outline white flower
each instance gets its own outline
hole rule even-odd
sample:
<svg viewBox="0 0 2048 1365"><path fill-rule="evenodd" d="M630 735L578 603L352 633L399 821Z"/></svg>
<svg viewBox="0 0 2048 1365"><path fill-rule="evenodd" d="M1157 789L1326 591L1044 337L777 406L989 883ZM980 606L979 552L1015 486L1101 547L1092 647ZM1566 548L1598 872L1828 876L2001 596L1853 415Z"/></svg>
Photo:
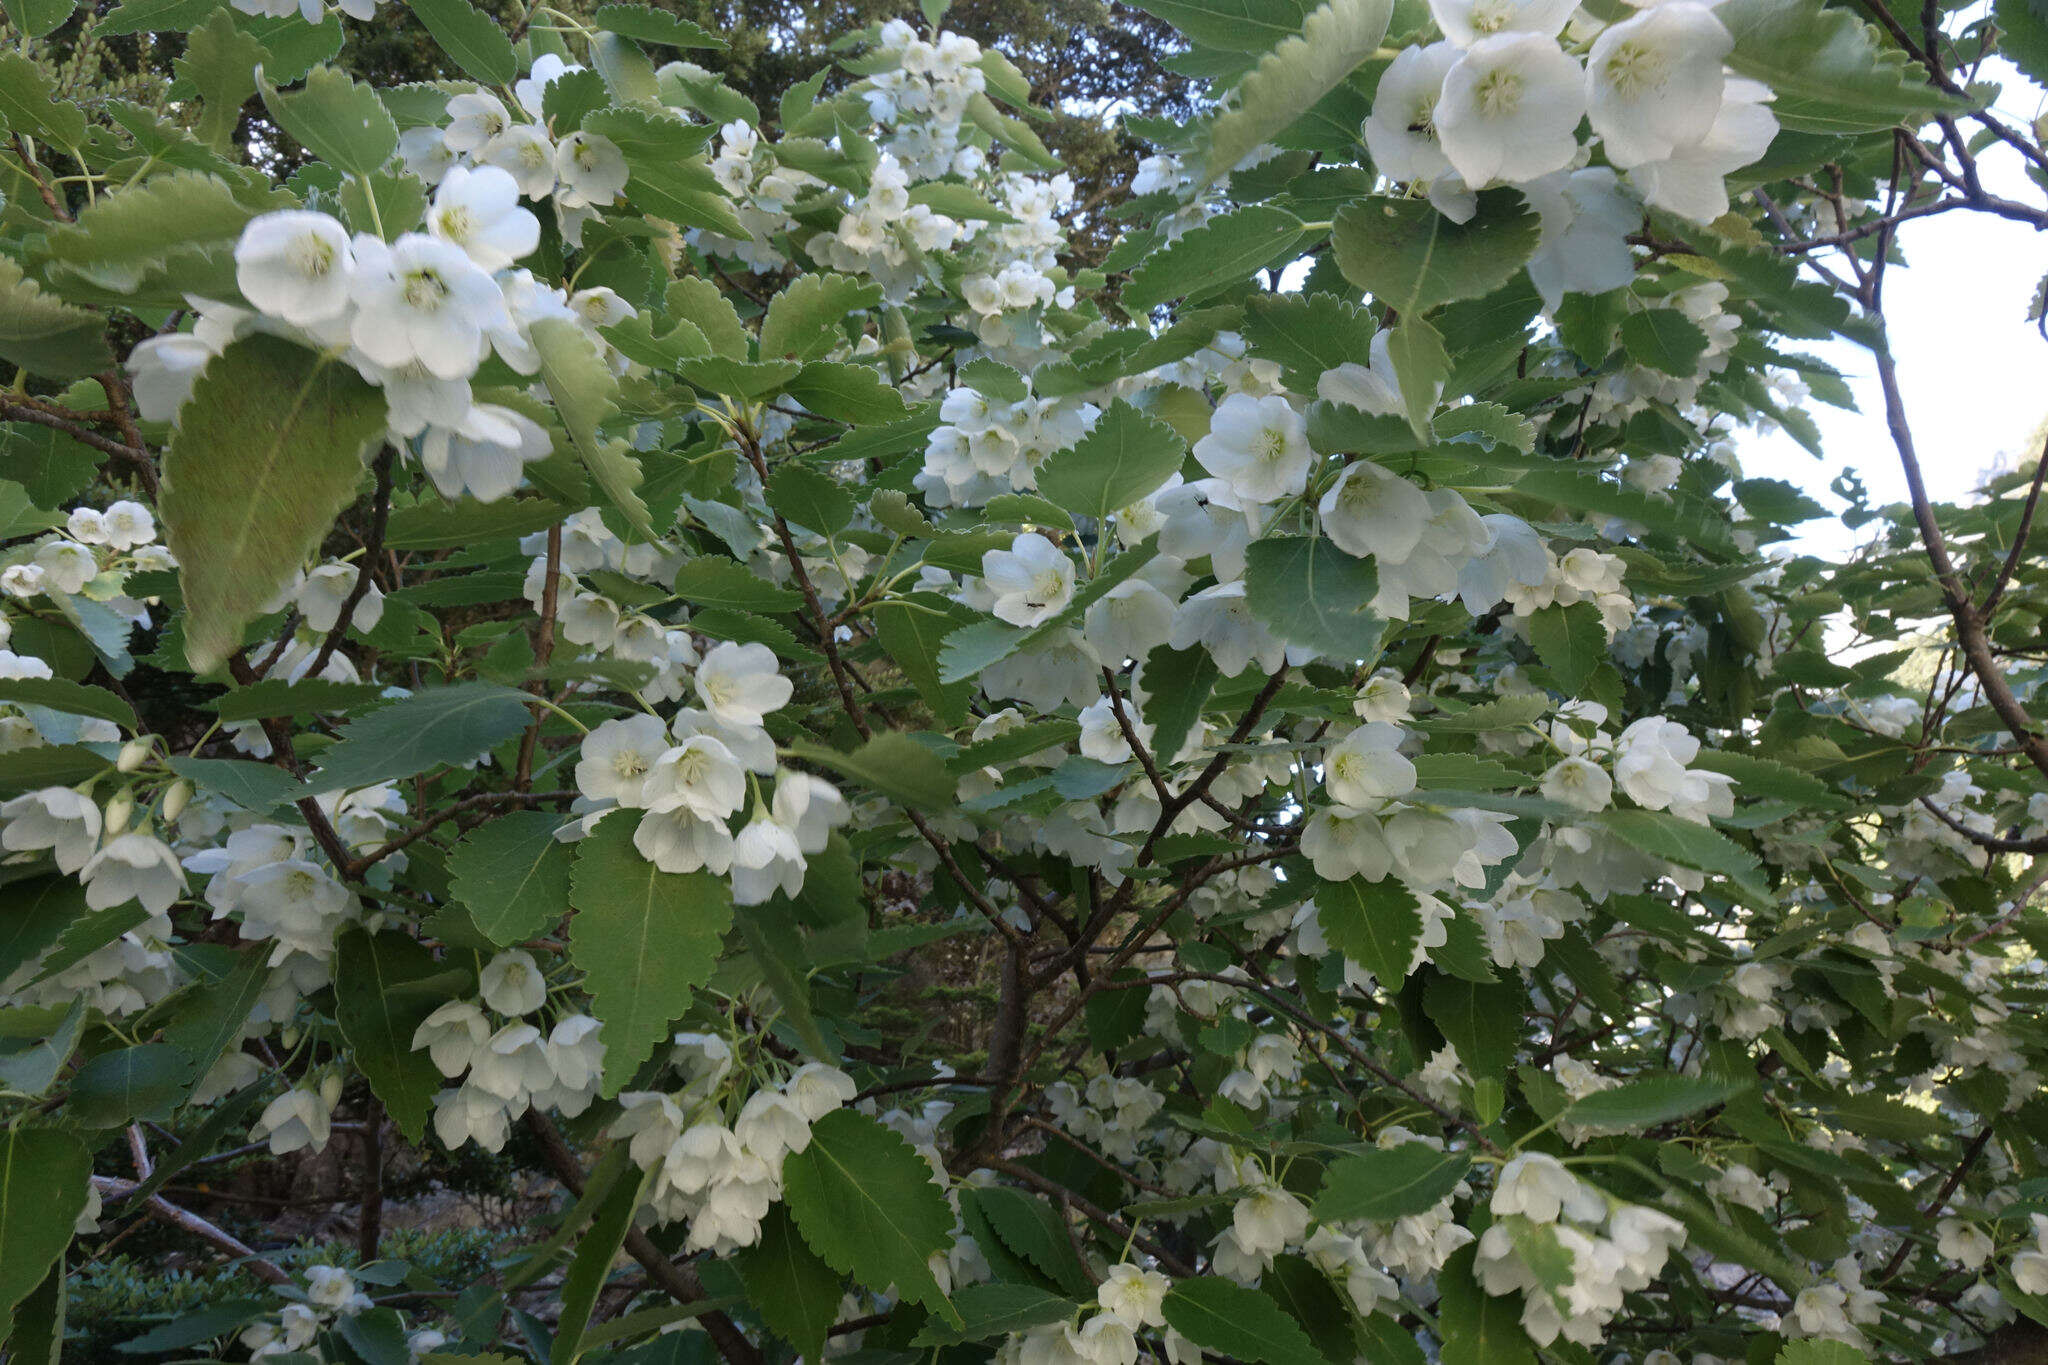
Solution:
<svg viewBox="0 0 2048 1365"><path fill-rule="evenodd" d="M555 1077L541 1034L533 1024L520 1022L508 1024L496 1031L473 1060L466 1088L471 1088L496 1097L515 1110L525 1106L536 1091L544 1091L553 1085Z"/></svg>
<svg viewBox="0 0 2048 1365"><path fill-rule="evenodd" d="M705 869L723 876L731 867L735 841L723 822L702 819L680 805L672 810L644 814L635 827L634 847L661 871L678 875Z"/></svg>
<svg viewBox="0 0 2048 1365"><path fill-rule="evenodd" d="M1084 632L1091 648L1106 664L1131 659L1143 660L1152 649L1165 643L1171 631L1174 603L1166 594L1140 576L1119 583L1089 606L1084 619Z"/></svg>
<svg viewBox="0 0 2048 1365"><path fill-rule="evenodd" d="M544 97L547 87L566 74L584 70L580 64L571 63L554 53L544 53L534 59L528 77L518 80L514 86L514 93L520 104L528 113L537 118L544 114Z"/></svg>
<svg viewBox="0 0 2048 1365"><path fill-rule="evenodd" d="M107 543L115 550L123 552L155 542L157 530L150 508L132 500L120 500L110 504L102 518L102 526Z"/></svg>
<svg viewBox="0 0 2048 1365"><path fill-rule="evenodd" d="M641 806L644 775L671 745L660 717L643 714L604 721L583 737L575 773L575 784L583 796L595 802L613 802L629 808Z"/></svg>
<svg viewBox="0 0 2048 1365"><path fill-rule="evenodd" d="M1164 1297L1172 1286L1171 1280L1161 1273L1128 1263L1121 1263L1111 1267L1097 1293L1098 1305L1132 1330L1165 1325L1162 1309Z"/></svg>
<svg viewBox="0 0 2048 1365"><path fill-rule="evenodd" d="M1417 778L1415 766L1397 750L1406 735L1397 726L1374 722L1359 726L1326 751L1324 762L1324 785L1333 800L1345 807L1364 808L1380 800L1402 796L1414 790Z"/></svg>
<svg viewBox="0 0 2048 1365"><path fill-rule="evenodd" d="M822 1063L812 1062L800 1066L784 1084L783 1091L796 1101L804 1116L813 1123L854 1100L858 1089L851 1078L838 1069Z"/></svg>
<svg viewBox="0 0 2048 1365"><path fill-rule="evenodd" d="M331 1310L344 1311L354 1306L353 1301L358 1297L355 1283L346 1270L335 1266L317 1265L308 1268L306 1273L308 1284L307 1298L310 1303ZM365 1298L363 1307L369 1302Z"/></svg>
<svg viewBox="0 0 2048 1365"><path fill-rule="evenodd" d="M1544 776L1541 788L1544 798L1588 812L1597 812L1606 809L1612 802L1613 780L1604 769L1582 757L1568 756L1553 766Z"/></svg>
<svg viewBox="0 0 2048 1365"><path fill-rule="evenodd" d="M1255 660L1267 673L1277 669L1287 656L1287 649L1249 609L1242 580L1219 584L1193 595L1177 607L1169 644L1178 651L1199 644L1208 651L1223 676L1235 676Z"/></svg>
<svg viewBox="0 0 2048 1365"><path fill-rule="evenodd" d="M509 173L497 166L452 168L437 190L427 217L427 229L434 238L462 249L483 271L504 269L536 249L539 239L539 220L519 203L519 185Z"/></svg>
<svg viewBox="0 0 2048 1365"><path fill-rule="evenodd" d="M720 821L738 810L746 795L746 772L722 742L701 734L663 752L646 774L642 789L643 804L652 813L684 810L700 820Z"/></svg>
<svg viewBox="0 0 2048 1365"><path fill-rule="evenodd" d="M305 1147L317 1152L324 1149L331 1132L331 1106L319 1091L306 1088L292 1088L268 1104L251 1130L251 1137L258 1141L267 1140L272 1155L282 1155Z"/></svg>
<svg viewBox="0 0 2048 1365"><path fill-rule="evenodd" d="M1432 515L1427 495L1406 479L1369 460L1359 459L1348 466L1317 505L1325 534L1340 549L1358 558L1372 555L1387 563L1401 563L1414 552Z"/></svg>
<svg viewBox="0 0 2048 1365"><path fill-rule="evenodd" d="M621 151L610 139L597 134L578 131L563 139L555 150L554 169L559 181L555 194L557 204L565 208L602 207L610 205L623 190L629 177L629 169Z"/></svg>
<svg viewBox="0 0 2048 1365"><path fill-rule="evenodd" d="M541 199L552 193L556 184L554 164L555 149L544 127L534 124L515 124L502 131L484 150L479 160L511 174L525 198Z"/></svg>
<svg viewBox="0 0 2048 1365"><path fill-rule="evenodd" d="M1017 626L1035 626L1059 614L1072 598L1077 573L1073 561L1045 536L1032 532L1016 535L1009 550L990 550L982 556L983 576L994 596L993 613L1001 620Z"/></svg>
<svg viewBox="0 0 2048 1365"><path fill-rule="evenodd" d="M2013 1256L2009 1267L2015 1286L2025 1293L2037 1295L2048 1294L2048 1253L2029 1249Z"/></svg>
<svg viewBox="0 0 2048 1365"><path fill-rule="evenodd" d="M51 849L58 868L69 875L80 872L94 852L102 827L101 809L90 797L68 787L47 787L0 803L0 847L11 852Z"/></svg>
<svg viewBox="0 0 2048 1365"><path fill-rule="evenodd" d="M483 502L494 502L510 495L519 487L526 465L547 459L554 447L546 429L519 411L498 405L479 403L469 407L456 426L429 426L421 442L421 464L445 498L467 495Z"/></svg>
<svg viewBox="0 0 2048 1365"><path fill-rule="evenodd" d="M773 651L764 644L753 642L743 644L727 641L710 650L696 672L695 689L713 718L721 724L758 729L765 714L782 708L793 694L793 683L780 676Z"/></svg>
<svg viewBox="0 0 2048 1365"><path fill-rule="evenodd" d="M8 595L18 598L33 597L43 592L46 574L41 566L33 563L15 563L0 572L0 586Z"/></svg>
<svg viewBox="0 0 2048 1365"><path fill-rule="evenodd" d="M1724 61L1733 48L1732 36L1707 4L1678 0L1656 6L1604 30L1591 46L1587 66L1587 115L1611 165L1624 168L1667 158L1678 148L1705 138L1721 107L1725 85Z"/></svg>
<svg viewBox="0 0 2048 1365"><path fill-rule="evenodd" d="M504 301L495 281L458 247L415 232L389 246L365 236L357 239L356 311L351 326L352 343L376 364L393 368L417 362L439 378L450 379L471 375L484 354L486 330L509 326Z"/></svg>
<svg viewBox="0 0 2048 1365"><path fill-rule="evenodd" d="M32 562L43 571L43 591L78 595L98 573L97 559L91 548L75 541L52 539L45 542L37 548Z"/></svg>
<svg viewBox="0 0 2048 1365"><path fill-rule="evenodd" d="M479 992L486 1004L499 1013L510 1016L526 1015L540 1008L547 995L546 979L530 955L520 949L498 953L479 973Z"/></svg>
<svg viewBox="0 0 2048 1365"><path fill-rule="evenodd" d="M1507 32L1530 33L1553 39L1561 32L1576 6L1573 0L1429 0L1430 12L1447 38L1457 45L1468 47L1495 34Z"/></svg>
<svg viewBox="0 0 2048 1365"><path fill-rule="evenodd" d="M776 1091L761 1090L749 1097L734 1124L735 1136L748 1152L777 1168L785 1154L802 1152L809 1146L811 1122L795 1099Z"/></svg>
<svg viewBox="0 0 2048 1365"><path fill-rule="evenodd" d="M449 99L445 110L451 119L443 134L443 140L450 151L460 154L477 154L511 126L511 120L502 102L488 92L474 91L455 95Z"/></svg>
<svg viewBox="0 0 2048 1365"><path fill-rule="evenodd" d="M1434 121L1445 156L1468 184L1478 189L1496 181L1526 182L1569 165L1577 151L1576 128L1584 112L1583 76L1579 65L1549 37L1533 32L1507 32L1478 41L1448 72Z"/></svg>
<svg viewBox="0 0 2048 1365"><path fill-rule="evenodd" d="M1375 168L1391 179L1404 182L1433 181L1451 169L1439 144L1433 120L1446 74L1462 55L1458 46L1447 41L1426 46L1404 48L1392 61L1377 87L1370 115L1362 130Z"/></svg>
<svg viewBox="0 0 2048 1365"><path fill-rule="evenodd" d="M93 909L105 909L135 899L153 915L163 915L186 887L184 873L175 853L161 841L146 833L130 832L114 838L85 862L79 874L86 887L86 904Z"/></svg>
<svg viewBox="0 0 2048 1365"><path fill-rule="evenodd" d="M1983 1229L1957 1218L1942 1218L1937 1225L1937 1250L1941 1256L1971 1270L1977 1269L1989 1259L1994 1249L1994 1244L1991 1238Z"/></svg>
<svg viewBox="0 0 2048 1365"><path fill-rule="evenodd" d="M1538 249L1528 264L1529 277L1550 309L1556 310L1566 292L1597 294L1626 286L1634 277L1634 260L1626 237L1642 223L1642 208L1621 188L1614 171L1606 167L1590 167L1556 172L1521 186L1525 197L1540 215L1541 233Z"/></svg>
<svg viewBox="0 0 2048 1365"><path fill-rule="evenodd" d="M81 543L91 545L105 544L107 540L103 514L95 508L79 507L71 510L67 517L65 529L67 534Z"/></svg>
<svg viewBox="0 0 2048 1365"><path fill-rule="evenodd" d="M349 306L356 260L346 228L324 213L288 210L259 215L245 226L235 248L237 287L256 309L298 326L309 326L337 319Z"/></svg>
<svg viewBox="0 0 2048 1365"><path fill-rule="evenodd" d="M1500 1171L1489 1208L1496 1217L1519 1215L1539 1223L1554 1223L1565 1212L1577 1219L1588 1220L1605 1215L1605 1206L1600 1197L1583 1186L1556 1158L1542 1153L1524 1153L1511 1159Z"/></svg>
<svg viewBox="0 0 2048 1365"><path fill-rule="evenodd" d="M450 1000L442 1004L417 1027L409 1045L414 1050L426 1049L436 1067L443 1075L451 1078L459 1076L470 1067L487 1042L491 1032L488 1019L474 1003L466 1000Z"/></svg>
<svg viewBox="0 0 2048 1365"><path fill-rule="evenodd" d="M434 1126L437 1137L451 1151L473 1139L484 1151L496 1152L502 1149L509 1136L509 1115L501 1099L473 1085L467 1084L457 1088L444 1089L435 1096Z"/></svg>
<svg viewBox="0 0 2048 1365"><path fill-rule="evenodd" d="M339 621L342 605L355 589L360 572L357 566L337 563L320 566L306 575L294 596L294 603L312 630L324 633L332 630ZM366 583L363 595L354 606L350 620L350 629L360 631L373 629L383 615L383 593L372 583Z"/></svg>
<svg viewBox="0 0 2048 1365"><path fill-rule="evenodd" d="M1243 501L1261 504L1275 502L1304 490L1313 456L1307 441L1305 421L1283 395L1259 397L1237 392L1225 398L1213 413L1209 432L1193 445L1193 456Z"/></svg>
<svg viewBox="0 0 2048 1365"><path fill-rule="evenodd" d="M1773 142L1780 125L1765 103L1772 96L1768 88L1752 80L1730 80L1718 115L1706 136L1698 142L1679 147L1665 160L1642 163L1628 170L1629 183L1642 193L1647 203L1699 223L1708 223L1729 211L1725 176L1759 159Z"/></svg>
<svg viewBox="0 0 2048 1365"><path fill-rule="evenodd" d="M1271 1256L1302 1240L1310 1218L1309 1210L1293 1194L1278 1186L1265 1186L1238 1200L1233 1207L1232 1228L1241 1249L1252 1256Z"/></svg>

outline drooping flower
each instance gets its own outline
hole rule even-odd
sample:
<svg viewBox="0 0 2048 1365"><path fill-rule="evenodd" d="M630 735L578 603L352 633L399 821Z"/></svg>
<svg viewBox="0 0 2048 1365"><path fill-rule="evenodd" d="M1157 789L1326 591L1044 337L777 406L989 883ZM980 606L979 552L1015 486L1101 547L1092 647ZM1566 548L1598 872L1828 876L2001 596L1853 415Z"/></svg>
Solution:
<svg viewBox="0 0 2048 1365"><path fill-rule="evenodd" d="M1442 97L1436 108L1435 125L1444 154L1467 183L1477 189L1498 181L1521 183L1566 167L1577 153L1576 129L1584 113L1583 72L1552 38L1532 32L1504 32L1475 43L1446 74Z"/></svg>

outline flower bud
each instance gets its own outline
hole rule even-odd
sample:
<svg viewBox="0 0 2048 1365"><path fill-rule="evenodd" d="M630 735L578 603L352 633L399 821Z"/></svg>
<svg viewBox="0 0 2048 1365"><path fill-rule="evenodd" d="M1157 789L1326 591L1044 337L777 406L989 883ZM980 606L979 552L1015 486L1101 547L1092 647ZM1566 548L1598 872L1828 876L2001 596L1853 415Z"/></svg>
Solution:
<svg viewBox="0 0 2048 1365"><path fill-rule="evenodd" d="M106 837L111 838L125 831L133 811L134 803L131 791L124 788L109 801L104 812L103 828Z"/></svg>
<svg viewBox="0 0 2048 1365"><path fill-rule="evenodd" d="M142 768L152 756L154 748L152 741L146 737L139 737L129 741L122 747L116 764L118 771L124 774L131 774Z"/></svg>
<svg viewBox="0 0 2048 1365"><path fill-rule="evenodd" d="M343 1088L343 1079L338 1072L330 1072L322 1080L320 1086L320 1094L323 1105L330 1111L337 1105L341 1097Z"/></svg>
<svg viewBox="0 0 2048 1365"><path fill-rule="evenodd" d="M162 800L161 810L163 819L167 822L173 822L178 819L194 794L194 789L192 783L181 778L168 788Z"/></svg>
<svg viewBox="0 0 2048 1365"><path fill-rule="evenodd" d="M301 1034L301 1029L296 1025L288 1025L281 1030L280 1035L281 1046L288 1051L295 1048Z"/></svg>

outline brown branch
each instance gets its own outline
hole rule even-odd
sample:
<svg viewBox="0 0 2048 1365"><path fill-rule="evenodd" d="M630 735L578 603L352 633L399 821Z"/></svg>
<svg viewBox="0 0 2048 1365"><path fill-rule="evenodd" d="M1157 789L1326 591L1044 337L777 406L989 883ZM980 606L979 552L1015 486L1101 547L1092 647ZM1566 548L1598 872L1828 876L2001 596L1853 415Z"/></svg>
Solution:
<svg viewBox="0 0 2048 1365"><path fill-rule="evenodd" d="M368 591L376 559L381 550L391 504L395 451L386 444L374 463L375 481L370 532L364 546L356 577L348 594L343 601L335 624L327 633L304 674L307 678L317 678L351 627L354 613Z"/></svg>
<svg viewBox="0 0 2048 1365"><path fill-rule="evenodd" d="M294 1282L288 1272L260 1255L252 1248L206 1219L170 1203L160 1195L151 1195L145 1202L146 1210L160 1220L198 1237L242 1262L259 1278L272 1285L290 1285ZM92 1177L93 1185L105 1196L121 1197L133 1192L141 1182L96 1175Z"/></svg>

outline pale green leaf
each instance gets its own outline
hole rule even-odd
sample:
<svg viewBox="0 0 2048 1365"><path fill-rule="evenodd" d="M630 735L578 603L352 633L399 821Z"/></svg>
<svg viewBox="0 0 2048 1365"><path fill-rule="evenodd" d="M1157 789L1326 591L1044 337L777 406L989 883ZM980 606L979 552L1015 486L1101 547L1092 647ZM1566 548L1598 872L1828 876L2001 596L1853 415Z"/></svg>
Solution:
<svg viewBox="0 0 2048 1365"><path fill-rule="evenodd" d="M1738 73L1769 85L1773 93L1772 111L1785 128L1814 133L1837 134L1873 131L1902 125L1915 129L1936 113L1966 110L1968 102L1949 96L1929 83L1925 72L1853 10L1818 0L1730 0L1714 12L1736 41L1727 63Z"/></svg>
<svg viewBox="0 0 2048 1365"><path fill-rule="evenodd" d="M1213 218L1149 254L1132 273L1121 297L1126 309L1142 311L1176 298L1192 302L1243 282L1252 272L1281 263L1305 232L1299 217L1272 205L1252 205Z"/></svg>
<svg viewBox="0 0 2048 1365"><path fill-rule="evenodd" d="M825 767L904 804L932 811L948 811L953 805L956 783L937 754L901 731L881 731L848 754L811 741L799 740L790 747L797 756Z"/></svg>
<svg viewBox="0 0 2048 1365"><path fill-rule="evenodd" d="M463 0L408 0L413 11L446 54L467 74L488 85L506 85L518 74L518 58L500 23Z"/></svg>
<svg viewBox="0 0 2048 1365"><path fill-rule="evenodd" d="M1391 1148L1365 1150L1338 1158L1329 1165L1315 1207L1316 1218L1325 1222L1363 1220L1388 1223L1397 1218L1424 1213L1451 1194L1472 1164L1469 1151L1442 1151L1422 1142L1407 1142Z"/></svg>
<svg viewBox="0 0 2048 1365"><path fill-rule="evenodd" d="M1388 878L1375 883L1355 876L1343 882L1323 882L1315 892L1318 920L1330 945L1374 975L1384 989L1395 990L1408 974L1423 927L1417 899L1402 882Z"/></svg>
<svg viewBox="0 0 2048 1365"><path fill-rule="evenodd" d="M530 719L525 692L477 680L443 687L430 687L360 716L341 728L339 740L322 755L320 767L309 779L313 793L356 789L475 760L486 751L526 729Z"/></svg>
<svg viewBox="0 0 2048 1365"><path fill-rule="evenodd" d="M1188 445L1168 424L1140 412L1121 398L1104 410L1094 427L1073 446L1051 454L1038 469L1039 492L1067 511L1100 521L1153 493L1182 468Z"/></svg>
<svg viewBox="0 0 2048 1365"><path fill-rule="evenodd" d="M762 359L812 360L822 357L843 341L843 325L848 316L877 306L882 294L877 284L831 273L801 275L771 300L760 330L759 354Z"/></svg>
<svg viewBox="0 0 2048 1365"><path fill-rule="evenodd" d="M56 298L24 276L21 268L11 257L0 256L0 358L32 373L65 380L107 369L113 361L106 337L106 321L100 316Z"/></svg>
<svg viewBox="0 0 2048 1365"><path fill-rule="evenodd" d="M1569 606L1555 605L1538 610L1528 621L1529 638L1538 657L1568 693L1578 694L1608 655L1608 639L1599 606L1591 602L1578 602Z"/></svg>
<svg viewBox="0 0 2048 1365"><path fill-rule="evenodd" d="M546 318L531 325L531 337L540 361L540 373L580 459L609 500L637 531L651 540L655 534L646 505L637 491L642 479L642 468L623 442L604 438L598 428L613 412L618 383L588 334L567 318Z"/></svg>
<svg viewBox="0 0 2048 1365"><path fill-rule="evenodd" d="M1517 191L1500 189L1481 192L1474 215L1464 223L1453 222L1426 200L1373 197L1346 206L1335 218L1331 244L1344 277L1403 315L1422 312L1452 301L1481 298L1506 284L1534 253L1540 236L1539 220Z"/></svg>
<svg viewBox="0 0 2048 1365"><path fill-rule="evenodd" d="M1348 555L1323 536L1283 536L1254 542L1248 549L1245 576L1245 600L1254 616L1284 642L1313 649L1333 663L1376 658L1386 624L1370 608L1377 589L1377 575L1372 563Z"/></svg>
<svg viewBox="0 0 2048 1365"><path fill-rule="evenodd" d="M1393 11L1392 0L1328 0L1306 18L1301 31L1283 41L1237 84L1235 105L1213 123L1199 185L1204 188L1226 175L1257 148L1285 131L1372 55L1385 34Z"/></svg>
<svg viewBox="0 0 2048 1365"><path fill-rule="evenodd" d="M309 72L300 90L288 93L280 91L259 73L258 81L266 107L280 127L325 162L348 175L365 175L381 167L397 148L398 127L374 90L335 68L322 65Z"/></svg>

